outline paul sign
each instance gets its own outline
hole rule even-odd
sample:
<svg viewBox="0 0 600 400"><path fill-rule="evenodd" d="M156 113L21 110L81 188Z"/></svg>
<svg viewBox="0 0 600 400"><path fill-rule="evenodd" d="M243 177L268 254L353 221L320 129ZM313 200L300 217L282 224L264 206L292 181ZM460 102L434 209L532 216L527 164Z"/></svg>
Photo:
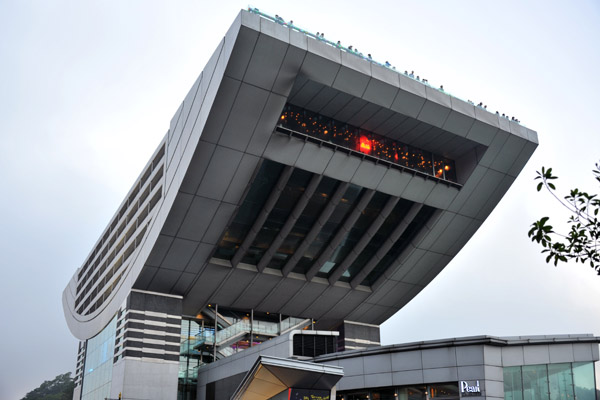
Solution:
<svg viewBox="0 0 600 400"><path fill-rule="evenodd" d="M477 380L475 384L476 385L472 385L467 381L460 381L460 392L462 396L477 395L481 395L481 390L479 381Z"/></svg>

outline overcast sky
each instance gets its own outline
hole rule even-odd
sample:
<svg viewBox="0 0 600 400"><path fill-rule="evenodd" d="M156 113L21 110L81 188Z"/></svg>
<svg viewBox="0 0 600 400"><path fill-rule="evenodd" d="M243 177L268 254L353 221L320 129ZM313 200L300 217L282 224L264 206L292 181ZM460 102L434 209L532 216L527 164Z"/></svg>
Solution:
<svg viewBox="0 0 600 400"><path fill-rule="evenodd" d="M0 312L3 319L0 332L0 399L18 399L44 381L75 368L77 342L67 329L62 310L61 293L76 269L80 266L169 126L169 121L240 9L249 4L230 0L224 5L206 1L54 1L0 0L0 177L2 182L0 240L2 275L0 282ZM600 3L596 1L416 1L263 1L251 4L271 14L277 14L306 30L324 32L327 38L353 46L383 62L388 60L401 71L408 69L464 99L485 102L490 110L515 116L539 134L540 146L513 186L475 236L436 279L409 304L381 327L383 344L470 335L515 335L573 333L600 333L600 279L588 266L574 265L549 267L525 235L531 222L547 213L566 220L566 216L547 195L535 193L533 178L542 165L555 167L560 190L576 187L599 191L590 171L600 156L599 102L600 84Z"/></svg>

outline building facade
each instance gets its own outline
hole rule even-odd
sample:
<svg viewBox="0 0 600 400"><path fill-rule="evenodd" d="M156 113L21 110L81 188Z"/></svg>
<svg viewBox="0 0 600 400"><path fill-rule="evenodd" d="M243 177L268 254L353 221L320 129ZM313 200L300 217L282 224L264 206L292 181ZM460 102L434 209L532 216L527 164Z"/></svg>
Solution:
<svg viewBox="0 0 600 400"><path fill-rule="evenodd" d="M280 382L271 388L288 387L288 397L318 396L348 387L349 367L340 368L344 354L380 348L379 326L429 284L468 241L502 198L537 146L537 133L525 127L342 46L254 9L241 11L171 120L168 131L91 252L62 293L67 325L80 342L77 362L75 399L119 398L144 399L246 398L264 382ZM218 384L229 394L223 395L206 375L215 366L255 356L229 368L238 372ZM288 350L257 359L257 355L277 342ZM401 397L404 389L393 381L385 386ZM453 396L451 388L436 387L431 390ZM484 387L487 380L478 376L480 386L468 381L468 387ZM439 383L458 385L456 377ZM362 395L343 392L347 399ZM301 381L287 379L292 375L303 377ZM285 396L285 389L269 397ZM413 382L422 386L437 382Z"/></svg>

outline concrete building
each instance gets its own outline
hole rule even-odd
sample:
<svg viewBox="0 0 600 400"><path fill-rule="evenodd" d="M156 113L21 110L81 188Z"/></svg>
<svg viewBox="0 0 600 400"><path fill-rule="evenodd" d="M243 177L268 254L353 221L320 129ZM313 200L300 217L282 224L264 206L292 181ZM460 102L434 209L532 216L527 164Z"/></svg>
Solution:
<svg viewBox="0 0 600 400"><path fill-rule="evenodd" d="M279 398L327 397L337 390L347 398L365 398L347 391L385 387L397 397L408 396L405 385L420 385L421 395L433 397L431 390L456 397L460 379L472 395L502 397L500 369L516 366L496 359L508 349L571 349L573 356L559 358L573 376L580 363L598 359L594 337L526 339L476 338L380 348L379 325L410 301L446 266L476 231L504 195L537 146L536 132L344 47L254 9L240 12L172 119L168 131L98 241L63 293L63 304L68 327L80 341L74 398L172 399ZM423 362L413 369L414 382L392 361L414 356L418 351ZM438 353L456 354L435 379L429 371ZM383 357L392 360L375 373L400 379L370 378L370 361ZM466 347L480 363L473 365L458 356Z"/></svg>

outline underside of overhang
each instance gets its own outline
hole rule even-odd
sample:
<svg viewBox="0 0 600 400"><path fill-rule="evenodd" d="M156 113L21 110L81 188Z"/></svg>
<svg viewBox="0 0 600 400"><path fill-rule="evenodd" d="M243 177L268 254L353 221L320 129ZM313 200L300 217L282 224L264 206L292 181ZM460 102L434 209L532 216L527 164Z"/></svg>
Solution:
<svg viewBox="0 0 600 400"><path fill-rule="evenodd" d="M313 394L315 399L318 392L327 394L343 376L343 368L339 367L274 357L260 356L246 375L236 391L230 399L235 400L265 400L273 398L278 394L288 390L304 392L308 395Z"/></svg>

